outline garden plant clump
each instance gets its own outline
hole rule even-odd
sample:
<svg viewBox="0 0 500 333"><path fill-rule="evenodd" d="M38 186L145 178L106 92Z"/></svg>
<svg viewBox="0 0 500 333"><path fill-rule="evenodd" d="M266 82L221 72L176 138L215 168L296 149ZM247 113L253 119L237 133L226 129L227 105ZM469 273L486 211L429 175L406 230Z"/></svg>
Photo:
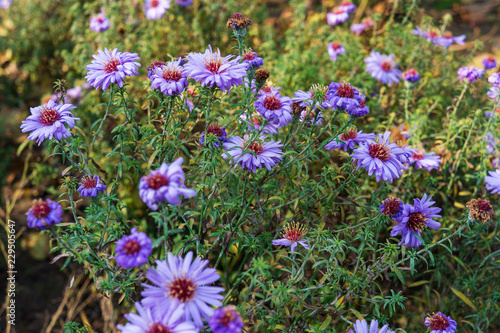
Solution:
<svg viewBox="0 0 500 333"><path fill-rule="evenodd" d="M90 277L96 291L114 302L113 321L122 333L209 332L371 332L494 332L500 329L499 255L500 247L496 210L500 184L499 141L500 75L493 55L481 56L482 43L449 34L450 17L437 22L421 15L415 3L388 3L382 13L344 1L321 7L306 6L302 1L292 1L287 15L269 24L261 5L243 1L218 5L216 1L124 0L73 5L70 16L80 7L88 16L85 23L69 22L73 49L54 52L66 69L64 80L56 81L54 95L29 109L19 121L19 135L25 135L17 154L38 153L41 161L26 160L27 178L32 184L46 184L25 213L30 232L48 233L54 258L65 269L74 266ZM69 332L87 332L90 326L68 320L63 327ZM22 45L1 41L19 57L25 51ZM24 10L13 4L9 7L14 19ZM44 182L48 174L57 176L56 184ZM24 64L26 70L36 66L36 59ZM469 43L464 52L453 47ZM11 34L27 32L16 26Z"/></svg>

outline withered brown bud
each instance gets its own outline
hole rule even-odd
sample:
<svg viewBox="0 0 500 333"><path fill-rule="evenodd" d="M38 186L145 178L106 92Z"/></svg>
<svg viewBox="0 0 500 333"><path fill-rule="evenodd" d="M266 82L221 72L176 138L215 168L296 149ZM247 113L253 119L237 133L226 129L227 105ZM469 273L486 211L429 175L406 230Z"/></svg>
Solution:
<svg viewBox="0 0 500 333"><path fill-rule="evenodd" d="M291 104L291 108L292 110L291 114L295 116L300 116L301 112L305 110L306 108L305 106L301 106L301 103L303 102L295 102Z"/></svg>
<svg viewBox="0 0 500 333"><path fill-rule="evenodd" d="M245 28L249 25L251 24L251 20L245 17L240 13L235 13L228 19L226 27L229 29L235 29L237 30Z"/></svg>
<svg viewBox="0 0 500 333"><path fill-rule="evenodd" d="M485 223L495 216L495 213L492 206L488 200L478 199L473 199L465 204L469 209L469 213L470 217L479 221Z"/></svg>
<svg viewBox="0 0 500 333"><path fill-rule="evenodd" d="M270 76L270 74L268 70L264 68L260 68L262 69L258 69L255 73L255 78L256 82L262 84L266 82L266 81Z"/></svg>

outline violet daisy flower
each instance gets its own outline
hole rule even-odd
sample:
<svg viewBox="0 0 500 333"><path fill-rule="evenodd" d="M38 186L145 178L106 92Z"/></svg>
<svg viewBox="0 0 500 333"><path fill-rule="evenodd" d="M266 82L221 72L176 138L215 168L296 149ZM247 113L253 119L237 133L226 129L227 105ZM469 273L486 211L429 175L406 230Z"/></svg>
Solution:
<svg viewBox="0 0 500 333"><path fill-rule="evenodd" d="M384 215L393 219L397 219L402 215L404 207L404 205L400 199L392 195L388 197L390 198L385 199L379 207L380 209L380 213Z"/></svg>
<svg viewBox="0 0 500 333"><path fill-rule="evenodd" d="M89 175L83 177L81 183L80 187L78 189L79 192L82 197L96 197L98 194L98 192L103 192L107 187L106 185L100 182L100 179L98 175L94 175L93 177Z"/></svg>
<svg viewBox="0 0 500 333"><path fill-rule="evenodd" d="M117 265L128 269L141 266L148 262L148 258L152 251L152 241L144 232L137 232L137 228L133 228L130 235L124 236L116 242L116 247L115 251L116 253L115 258Z"/></svg>
<svg viewBox="0 0 500 333"><path fill-rule="evenodd" d="M292 120L291 111L291 107L292 101L290 97L283 97L280 93L276 92L272 92L260 96L254 104L254 106L257 110L264 118L268 119L272 123L281 127L285 126Z"/></svg>
<svg viewBox="0 0 500 333"><path fill-rule="evenodd" d="M339 55L343 55L346 51L344 47L344 46L337 42L332 42L334 43L329 43L327 46L328 53L331 61L337 61L337 56Z"/></svg>
<svg viewBox="0 0 500 333"><path fill-rule="evenodd" d="M485 177L486 189L490 191L493 194L497 193L500 194L500 169L496 169L495 171L489 171L489 177L488 175Z"/></svg>
<svg viewBox="0 0 500 333"><path fill-rule="evenodd" d="M9 8L12 3L12 0L0 0L0 8L5 9Z"/></svg>
<svg viewBox="0 0 500 333"><path fill-rule="evenodd" d="M364 131L359 131L358 132L356 128L352 128L338 136L338 140L334 139L323 147L328 150L341 149L345 151L354 149L355 146L366 141L375 139L375 133L361 133Z"/></svg>
<svg viewBox="0 0 500 333"><path fill-rule="evenodd" d="M424 168L429 172L433 169L438 169L441 162L441 157L434 152L426 153L424 152L426 151L418 151L414 153L414 154L410 159L410 164L415 164L415 168L418 169Z"/></svg>
<svg viewBox="0 0 500 333"><path fill-rule="evenodd" d="M494 117L498 116L500 113L500 109L495 109L493 112L489 111L488 111L484 113L485 115L485 116L489 117L493 116Z"/></svg>
<svg viewBox="0 0 500 333"><path fill-rule="evenodd" d="M337 25L337 24L346 22L349 18L349 14L346 12L344 8L340 7L336 7L332 9L332 12L327 13L327 24L332 25Z"/></svg>
<svg viewBox="0 0 500 333"><path fill-rule="evenodd" d="M259 55L249 49L245 52L244 58L243 56L242 62L247 64L247 70L249 70L259 68L264 64L263 58L257 56Z"/></svg>
<svg viewBox="0 0 500 333"><path fill-rule="evenodd" d="M348 113L355 111L360 107L360 102L364 100L364 96L359 93L359 91L348 83L339 83L333 82L328 86L327 96L328 102L331 107L344 110Z"/></svg>
<svg viewBox="0 0 500 333"><path fill-rule="evenodd" d="M255 173L257 168L265 167L269 170L282 160L283 151L280 148L284 146L278 141L262 141L266 138L263 135L258 141L248 142L250 138L246 136L242 138L238 136L231 136L228 142L222 144L226 151L221 155L225 159L233 159L235 164L234 169L240 163L242 170L251 170ZM243 152L246 150L251 150L252 152Z"/></svg>
<svg viewBox="0 0 500 333"><path fill-rule="evenodd" d="M210 318L209 322L209 326L213 333L240 333L244 325L244 323L241 315L236 309L235 305L229 305L224 307L216 309L214 315Z"/></svg>
<svg viewBox="0 0 500 333"><path fill-rule="evenodd" d="M102 8L100 13L97 15L90 18L89 26L92 31L98 32L102 32L108 30L110 26L110 22L106 17L104 14L104 8Z"/></svg>
<svg viewBox="0 0 500 333"><path fill-rule="evenodd" d="M294 98L291 100L294 102L300 102L301 107L311 107L314 103L314 107L311 111L316 110L318 106L323 109L329 108L329 103L327 100L326 92L327 94L327 88L319 85L314 85L309 91L305 92L301 90L294 93ZM316 97L317 101L315 103L314 100ZM318 90L322 91L319 94Z"/></svg>
<svg viewBox="0 0 500 333"><path fill-rule="evenodd" d="M487 142L486 150L487 154L490 154L495 151L496 145L496 140L493 134L489 131L484 135L483 139Z"/></svg>
<svg viewBox="0 0 500 333"><path fill-rule="evenodd" d="M67 124L70 128L74 128L75 124L75 120L79 120L79 118L74 117L70 110L77 108L71 104L56 104L53 100L49 100L48 103L42 105L34 108L30 108L31 115L24 120L21 125L22 132L31 132L28 137L28 139L34 141L36 140L39 146L45 139L53 139L54 137L58 140L65 138L71 137L71 134L65 125Z"/></svg>
<svg viewBox="0 0 500 333"><path fill-rule="evenodd" d="M352 24L351 27L351 31L355 33L358 36L365 30L369 27L372 27L374 23L373 24L373 20L369 18L366 18L362 20L362 23L356 24Z"/></svg>
<svg viewBox="0 0 500 333"><path fill-rule="evenodd" d="M418 72L413 68L411 68L406 71L402 73L402 79L405 81L416 82L420 80L420 76Z"/></svg>
<svg viewBox="0 0 500 333"><path fill-rule="evenodd" d="M491 99L499 104L500 100L500 88L495 86L492 86L487 93L487 97Z"/></svg>
<svg viewBox="0 0 500 333"><path fill-rule="evenodd" d="M125 317L129 322L125 325L118 325L117 328L123 333L199 333L199 329L191 322L180 322L185 310L185 304L178 304L165 309L156 306L149 308L142 305L136 301L135 306L137 310L137 314L133 313L126 314Z"/></svg>
<svg viewBox="0 0 500 333"><path fill-rule="evenodd" d="M27 217L28 227L31 228L44 229L59 223L62 221L62 217L63 211L62 206L58 202L48 199L44 201L41 199L37 199L39 200L34 200L31 208L27 213Z"/></svg>
<svg viewBox="0 0 500 333"><path fill-rule="evenodd" d="M349 13L353 12L356 8L356 7L352 2L348 1L342 1L340 7L341 8L347 13Z"/></svg>
<svg viewBox="0 0 500 333"><path fill-rule="evenodd" d="M309 249L309 246L305 243L311 240L307 239L303 239L303 238L307 231L306 231L305 227L298 223L288 223L285 227L282 234L283 238L273 240L271 244L276 245L291 246L291 252L295 252L295 250L298 244L302 245L304 248Z"/></svg>
<svg viewBox="0 0 500 333"><path fill-rule="evenodd" d="M170 0L145 0L145 2L143 6L145 9L145 15L147 19L152 20L160 19L170 7Z"/></svg>
<svg viewBox="0 0 500 333"><path fill-rule="evenodd" d="M224 57L221 56L219 49L214 53L212 50L211 44L205 53L190 53L187 57L189 62L184 66L190 77L201 83L201 86L212 86L216 85L224 92L230 92L230 88L233 86L242 84L242 78L248 75L246 71L247 67L247 63L239 63L240 58L239 56L232 60L233 56L231 55Z"/></svg>
<svg viewBox="0 0 500 333"><path fill-rule="evenodd" d="M143 176L140 180L139 191L139 195L143 202L147 204L150 209L154 210L158 210L158 203L166 201L173 205L177 205L181 203L178 195L182 195L186 198L194 197L196 195L196 191L192 189L188 189L184 184L185 175L181 166L184 160L181 156L179 158L169 165L164 162L159 169L151 171L147 176Z"/></svg>
<svg viewBox="0 0 500 333"><path fill-rule="evenodd" d="M432 38L432 42L436 45L444 47L442 48L447 48L453 44L454 43L461 45L464 45L465 41L466 35L454 36L449 32L445 32L440 36Z"/></svg>
<svg viewBox="0 0 500 333"><path fill-rule="evenodd" d="M450 317L440 312L431 316L425 317L425 325L429 327L431 333L455 333L456 331L457 323Z"/></svg>
<svg viewBox="0 0 500 333"><path fill-rule="evenodd" d="M390 143L390 136L391 132L388 131L383 134L378 135L375 140L367 140L366 142L360 143L358 148L354 149L353 154L350 156L357 161L358 169L361 167L365 168L368 172L368 176L375 174L377 183L381 180L392 182L394 178L399 178L406 167L402 164L398 158L398 155L402 154L403 150L394 143Z"/></svg>
<svg viewBox="0 0 500 333"><path fill-rule="evenodd" d="M156 67L149 78L151 83L151 88L160 90L163 94L171 96L175 96L181 94L188 85L188 81L187 79L188 75L186 70L180 65L181 60L180 59L176 61L169 62L159 67Z"/></svg>
<svg viewBox="0 0 500 333"><path fill-rule="evenodd" d="M153 61L149 67L147 67L148 74L148 78L151 79L151 77L155 72L156 69L166 64L165 63L165 62L158 61Z"/></svg>
<svg viewBox="0 0 500 333"><path fill-rule="evenodd" d="M191 5L193 2L193 0L176 0L176 3L184 7Z"/></svg>
<svg viewBox="0 0 500 333"><path fill-rule="evenodd" d="M240 119L248 124L248 129L251 130L255 130L260 131L261 129L261 125L264 121L264 119L261 114L257 113L253 113L252 116L251 123L247 122L247 117L244 113L240 115ZM264 134L268 134L272 135L278 133L278 129L279 127L271 123L267 123L262 130L263 135Z"/></svg>
<svg viewBox="0 0 500 333"><path fill-rule="evenodd" d="M497 64L495 58L491 57L493 56L490 56L483 58L482 63L485 69L487 70L496 68Z"/></svg>
<svg viewBox="0 0 500 333"><path fill-rule="evenodd" d="M378 325L378 321L376 320L372 320L370 324L370 327L368 328L367 322L365 319L361 320L358 319L354 325L354 332L351 329L351 332L355 333L395 333L387 327L389 327L390 326L388 324L384 325L379 331Z"/></svg>
<svg viewBox="0 0 500 333"><path fill-rule="evenodd" d="M225 127L221 127L216 123L212 123L207 129L207 136L212 139L210 139L214 146L218 148L221 147L221 143L228 142L227 136L226 129ZM205 132L202 132L200 142L203 146L205 143Z"/></svg>
<svg viewBox="0 0 500 333"><path fill-rule="evenodd" d="M485 70L469 66L470 67L461 67L457 72L459 76L461 82L466 81L464 82L473 83L478 79L484 75Z"/></svg>
<svg viewBox="0 0 500 333"><path fill-rule="evenodd" d="M120 52L116 48L110 52L106 47L105 50L99 50L97 55L93 55L94 60L91 61L91 64L87 65L86 69L88 72L86 76L87 82L97 89L107 90L110 84L115 83L120 87L123 87L123 79L127 76L133 76L138 75L138 68L142 65L135 61L140 59L136 53Z"/></svg>
<svg viewBox="0 0 500 333"><path fill-rule="evenodd" d="M402 153L397 154L397 158L402 162L400 163L412 163L411 158L417 153L417 149L409 147L408 145L405 145L400 141L397 142L398 147L402 149Z"/></svg>
<svg viewBox="0 0 500 333"><path fill-rule="evenodd" d="M398 69L398 65L395 61L394 55L383 55L376 51L372 51L370 54L370 57L365 58L364 60L367 65L366 68L366 72L370 73L377 80L390 86L394 83L398 83L400 78L402 74L400 70Z"/></svg>
<svg viewBox="0 0 500 333"><path fill-rule="evenodd" d="M488 82L494 85L495 87L500 88L500 72L498 72L490 75L488 79Z"/></svg>
<svg viewBox="0 0 500 333"><path fill-rule="evenodd" d="M206 268L209 262L198 257L193 261L193 253L189 252L184 259L180 256L173 256L172 253L168 253L167 260L156 260L157 268L149 268L146 275L147 277L154 285L142 284L146 288L140 295L144 297L142 302L145 306L150 307L168 308L171 306L175 306L180 303L185 305L185 310L183 315L181 321L188 321L193 320L197 327L203 326L203 318L208 321L214 313L214 309L209 306L223 306L220 300L225 297L219 293L224 292L224 288L209 285L220 279L219 275L214 268Z"/></svg>
<svg viewBox="0 0 500 333"><path fill-rule="evenodd" d="M436 201L431 201L432 196L427 199L427 195L425 193L422 199L414 199L414 205L404 204L402 215L396 220L399 224L393 227L390 235L395 236L401 233L402 239L399 245L403 244L409 247L417 247L423 244L415 235L421 236L421 233L426 226L435 229L439 229L442 224L432 219L442 217L436 213L441 212L441 208L431 207Z"/></svg>

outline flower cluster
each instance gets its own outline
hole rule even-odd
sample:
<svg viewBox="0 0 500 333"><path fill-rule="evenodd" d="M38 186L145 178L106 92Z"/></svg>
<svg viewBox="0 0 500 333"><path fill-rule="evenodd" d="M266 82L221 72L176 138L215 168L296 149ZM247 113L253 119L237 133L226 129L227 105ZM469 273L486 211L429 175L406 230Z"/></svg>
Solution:
<svg viewBox="0 0 500 333"><path fill-rule="evenodd" d="M412 31L413 34L417 36L422 37L438 46L442 46L440 47L445 48L451 47L450 46L455 43L456 44L463 45L466 37L465 35L453 36L450 32L446 32L442 33L436 29L432 29L428 31L425 31L418 26L416 26L415 30Z"/></svg>

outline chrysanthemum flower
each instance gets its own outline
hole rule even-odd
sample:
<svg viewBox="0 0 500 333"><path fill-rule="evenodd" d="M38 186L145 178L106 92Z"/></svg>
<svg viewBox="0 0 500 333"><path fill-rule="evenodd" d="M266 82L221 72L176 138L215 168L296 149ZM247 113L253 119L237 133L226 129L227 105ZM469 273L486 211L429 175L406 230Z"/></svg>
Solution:
<svg viewBox="0 0 500 333"><path fill-rule="evenodd" d="M136 53L120 52L115 48L111 53L106 47L104 51L99 50L97 55L93 55L94 60L85 68L88 72L86 76L87 82L97 89L107 90L110 84L115 83L120 87L123 87L123 79L127 76L133 76L138 75L138 68L142 65L135 61L140 59Z"/></svg>
<svg viewBox="0 0 500 333"><path fill-rule="evenodd" d="M483 58L482 62L485 69L487 70L496 68L497 64L495 58L491 57L493 56L490 56Z"/></svg>
<svg viewBox="0 0 500 333"><path fill-rule="evenodd" d="M369 176L375 174L377 183L381 180L392 182L394 178L399 178L406 167L402 164L398 158L398 155L402 154L403 150L394 143L390 143L390 133L388 131L383 134L379 134L376 140L368 140L364 143L360 143L358 148L354 149L353 154L350 156L354 159L357 160L358 168L362 167L367 170Z"/></svg>
<svg viewBox="0 0 500 333"><path fill-rule="evenodd" d="M110 22L106 17L104 14L104 7L99 14L90 18L89 26L91 30L96 32L100 32L108 30L110 26Z"/></svg>
<svg viewBox="0 0 500 333"><path fill-rule="evenodd" d="M291 105L292 101L290 97L283 97L280 93L276 92L270 92L270 93L261 95L254 104L255 107L260 114L274 124L283 127L287 125L292 119L291 112Z"/></svg>
<svg viewBox="0 0 500 333"><path fill-rule="evenodd" d="M492 194L499 193L500 195L500 169L496 169L495 171L489 171L489 177L488 174L485 178L486 185L486 189L490 191Z"/></svg>
<svg viewBox="0 0 500 333"><path fill-rule="evenodd" d="M184 7L191 5L193 2L193 0L176 0L176 3Z"/></svg>
<svg viewBox="0 0 500 333"><path fill-rule="evenodd" d="M238 136L231 136L228 141L222 145L226 151L221 155L225 159L234 159L235 167L239 164L243 170L251 170L255 173L257 168L261 168L265 167L269 170L282 160L282 156L283 152L280 148L284 146L278 141L264 141L265 137L262 136L259 140L249 142L250 138L246 136L242 138ZM251 150L252 152L243 152L246 150Z"/></svg>
<svg viewBox="0 0 500 333"><path fill-rule="evenodd" d="M0 8L5 9L9 8L12 3L12 0L0 0Z"/></svg>
<svg viewBox="0 0 500 333"><path fill-rule="evenodd" d="M150 76L151 88L160 90L165 95L173 96L181 94L188 85L188 81L187 79L188 75L186 70L180 65L181 60L179 60L167 63L161 66L154 69L152 75Z"/></svg>
<svg viewBox="0 0 500 333"><path fill-rule="evenodd" d="M97 193L105 190L107 186L104 184L100 182L100 179L98 175L94 175L93 177L89 175L82 177L81 185L78 189L79 192L82 197L95 197L99 194Z"/></svg>
<svg viewBox="0 0 500 333"><path fill-rule="evenodd" d="M199 333L199 329L191 322L182 322L180 321L185 311L185 304L178 304L165 309L157 306L149 308L142 305L136 301L135 306L137 310L137 314L133 313L126 314L125 317L129 322L125 325L118 325L117 328L123 333Z"/></svg>
<svg viewBox="0 0 500 333"><path fill-rule="evenodd" d="M224 288L209 285L220 279L219 275L214 268L206 268L209 262L198 257L193 261L193 253L189 252L184 259L180 256L173 256L172 253L168 253L167 260L156 260L157 268L149 268L146 275L147 277L154 285L142 284L146 288L140 295L144 297L142 301L143 305L150 307L168 308L171 306L175 306L180 303L185 305L185 310L183 315L181 321L193 321L199 327L203 326L203 318L208 321L214 313L214 309L209 306L222 306L220 300L225 297L219 293L224 292Z"/></svg>
<svg viewBox="0 0 500 333"><path fill-rule="evenodd" d="M141 266L148 262L148 258L152 251L152 241L144 232L137 232L137 228L133 228L130 235L124 236L119 240L117 242L115 251L116 253L115 258L117 265L128 269Z"/></svg>
<svg viewBox="0 0 500 333"><path fill-rule="evenodd" d="M433 169L438 169L441 162L441 157L434 152L426 153L422 150L415 152L415 153L410 159L410 164L415 164L415 168L418 169L424 168L428 171L431 171Z"/></svg>
<svg viewBox="0 0 500 333"><path fill-rule="evenodd" d="M338 54L339 55L343 55L346 51L343 45L337 42L332 42L334 43L329 43L327 46L327 50L331 61L337 61Z"/></svg>
<svg viewBox="0 0 500 333"><path fill-rule="evenodd" d="M242 60L242 62L247 64L247 70L255 69L260 67L265 64L263 60L260 56L259 58L257 53L247 49Z"/></svg>
<svg viewBox="0 0 500 333"><path fill-rule="evenodd" d="M411 68L404 72L403 71L402 77L404 81L416 82L420 80L420 76L418 72L413 68Z"/></svg>
<svg viewBox="0 0 500 333"><path fill-rule="evenodd" d="M170 7L170 0L145 0L145 2L143 6L145 9L145 15L147 19L152 20L160 19Z"/></svg>
<svg viewBox="0 0 500 333"><path fill-rule="evenodd" d="M398 65L395 61L394 55L383 55L376 51L372 51L369 57L364 59L365 63L367 64L366 68L366 72L370 73L377 80L390 86L394 83L398 83L400 78L402 74L400 70L398 69Z"/></svg>
<svg viewBox="0 0 500 333"><path fill-rule="evenodd" d="M185 187L184 183L185 175L181 166L184 160L182 156L169 165L163 163L159 169L150 172L147 176L143 176L140 181L139 190L139 195L143 202L147 204L150 209L154 210L158 209L158 203L166 201L173 205L177 205L181 203L179 196L182 195L187 198L193 197L196 195L196 191Z"/></svg>
<svg viewBox="0 0 500 333"><path fill-rule="evenodd" d="M328 88L327 96L328 102L331 107L340 109L344 110L348 113L353 112L360 107L360 102L365 98L356 88L345 82L341 84L336 82L332 82Z"/></svg>
<svg viewBox="0 0 500 333"><path fill-rule="evenodd" d="M429 333L455 333L456 331L457 323L450 317L445 315L440 312L431 316L425 317L425 325L429 327L430 331Z"/></svg>
<svg viewBox="0 0 500 333"><path fill-rule="evenodd" d="M221 56L219 49L214 53L212 50L211 44L205 53L190 53L187 57L189 62L184 66L190 77L199 82L203 86L207 85L212 87L215 85L219 87L222 91L230 92L230 87L242 84L242 78L247 75L246 69L248 64L244 63L239 63L240 58L239 56L232 60L233 56L231 55L224 57Z"/></svg>
<svg viewBox="0 0 500 333"><path fill-rule="evenodd" d="M478 79L484 75L485 70L469 66L470 67L461 67L457 72L462 83L465 79L465 82L473 83Z"/></svg>
<svg viewBox="0 0 500 333"><path fill-rule="evenodd" d="M214 315L210 318L209 322L209 326L213 333L240 333L244 325L244 323L241 315L236 309L235 305L229 305L224 307L216 309Z"/></svg>
<svg viewBox="0 0 500 333"><path fill-rule="evenodd" d="M272 241L272 245L276 245L291 246L291 252L295 252L295 250L298 244L302 245L304 248L309 249L309 247L306 242L311 240L303 238L307 232L304 226L298 223L290 223L286 225L282 234L283 238L281 239L276 239Z"/></svg>
<svg viewBox="0 0 500 333"><path fill-rule="evenodd" d="M70 110L77 108L71 104L56 104L53 100L49 100L48 103L42 105L34 108L30 108L31 115L27 117L27 119L23 121L21 126L22 132L31 132L27 139L34 141L36 140L39 146L45 139L53 139L54 137L58 140L65 138L71 137L71 132L67 129L66 124L72 129L75 125L75 120L79 120L79 118L74 117Z"/></svg>
<svg viewBox="0 0 500 333"><path fill-rule="evenodd" d="M221 143L228 142L227 136L226 129L225 127L221 127L216 123L212 123L207 129L207 133L208 137L212 136L213 140L212 141L214 146L218 148L221 147ZM202 132L200 142L203 146L205 143L205 132Z"/></svg>
<svg viewBox="0 0 500 333"><path fill-rule="evenodd" d="M488 79L488 82L494 85L495 87L500 88L500 72L498 72L490 75Z"/></svg>
<svg viewBox="0 0 500 333"><path fill-rule="evenodd" d="M380 209L380 213L384 215L393 219L397 219L401 216L403 212L404 206L402 202L399 198L396 197L391 195L389 198L385 199L379 207Z"/></svg>
<svg viewBox="0 0 500 333"><path fill-rule="evenodd" d="M439 36L432 38L432 42L436 45L441 46L444 48L448 48L450 46L455 43L460 45L464 45L465 41L466 35L454 36L449 32L446 32Z"/></svg>
<svg viewBox="0 0 500 333"><path fill-rule="evenodd" d="M352 2L348 1L342 1L340 7L341 8L347 13L349 13L353 12L356 8L356 7Z"/></svg>
<svg viewBox="0 0 500 333"><path fill-rule="evenodd" d="M478 199L473 199L466 203L466 205L469 209L469 214L470 218L474 219L483 223L485 223L494 217L495 217L495 212L491 204L488 200Z"/></svg>
<svg viewBox="0 0 500 333"><path fill-rule="evenodd" d="M37 199L39 200L34 200L31 209L27 213L27 217L28 227L31 228L44 229L51 226L59 223L62 221L62 217L63 211L62 206L58 202L48 199L44 201L41 199Z"/></svg>
<svg viewBox="0 0 500 333"><path fill-rule="evenodd" d="M355 146L361 143L365 143L369 140L375 140L375 133L363 133L363 131L359 131L355 128L350 128L345 132L338 136L338 140L334 139L323 147L328 150L341 149L345 151L354 149Z"/></svg>
<svg viewBox="0 0 500 333"><path fill-rule="evenodd" d="M424 229L427 226L434 229L439 229L442 224L432 219L442 217L436 213L441 212L441 208L431 207L436 201L431 201L432 196L427 199L427 195L425 193L422 199L414 199L414 205L405 204L401 216L397 219L398 225L394 226L391 232L391 236L395 236L401 233L402 241L398 244L403 244L409 247L417 247L423 244L421 242L415 235L421 236L421 233Z"/></svg>
<svg viewBox="0 0 500 333"><path fill-rule="evenodd" d="M379 330L378 325L378 321L376 320L372 320L370 324L370 327L368 329L367 321L363 319L362 321L358 319L354 325L354 332L352 330L349 332L357 333L395 333L387 327L389 327L388 323L382 327Z"/></svg>
<svg viewBox="0 0 500 333"><path fill-rule="evenodd" d="M346 22L349 18L349 14L345 11L345 9L339 6L332 9L332 12L327 13L327 24L332 25L337 25L337 24Z"/></svg>
<svg viewBox="0 0 500 333"><path fill-rule="evenodd" d="M373 20L369 18L366 18L362 20L362 23L356 24L352 24L351 27L351 31L355 33L358 36L365 30L368 28L373 26Z"/></svg>
<svg viewBox="0 0 500 333"><path fill-rule="evenodd" d="M241 120L247 123L249 131L250 130L255 130L260 131L261 129L261 124L265 123L264 122L264 119L261 114L257 113L253 113L252 118L250 123L247 122L247 117L245 114L241 114L240 117ZM262 130L263 135L264 134L268 134L272 135L278 133L278 129L279 127L271 123L267 123Z"/></svg>

